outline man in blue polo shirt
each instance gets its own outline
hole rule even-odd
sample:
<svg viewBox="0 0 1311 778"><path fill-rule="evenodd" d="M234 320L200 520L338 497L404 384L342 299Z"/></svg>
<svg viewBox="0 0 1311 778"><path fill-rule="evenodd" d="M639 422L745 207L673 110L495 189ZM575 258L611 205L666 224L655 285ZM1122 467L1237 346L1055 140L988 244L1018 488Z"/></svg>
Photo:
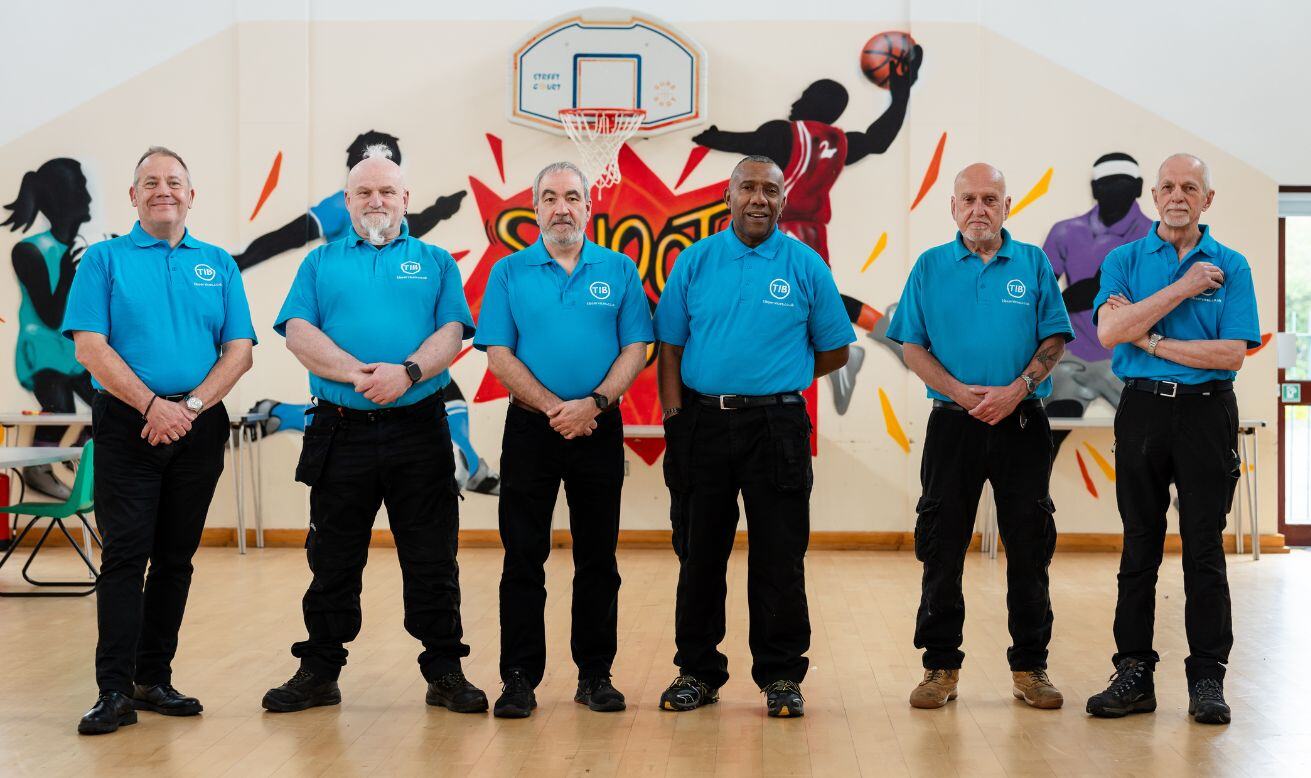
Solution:
<svg viewBox="0 0 1311 778"><path fill-rule="evenodd" d="M1126 383L1115 420L1116 491L1124 535L1114 627L1116 672L1108 689L1088 699L1087 712L1103 718L1156 710L1153 675L1159 656L1153 648L1155 585L1163 551L1170 481L1177 486L1186 598L1185 625L1190 652L1185 662L1190 698L1188 713L1201 723L1229 723L1231 715L1223 696L1223 677L1232 643L1231 610L1222 533L1240 471L1237 443L1238 409L1232 383L1248 349L1261 344L1251 269L1243 256L1216 241L1208 227L1198 222L1215 197L1206 163L1191 154L1176 154L1163 161L1152 193L1160 218L1147 236L1112 251L1103 263L1100 290L1093 307L1100 341L1112 351L1112 369Z"/></svg>
<svg viewBox="0 0 1311 778"><path fill-rule="evenodd" d="M767 714L778 718L804 715L800 685L807 671L810 635L803 562L809 540L809 499L812 483L809 438L811 426L801 393L812 381L845 365L854 333L831 272L817 252L776 228L786 202L782 170L768 157L748 156L735 167L724 196L731 213L731 227L694 244L680 254L661 295L654 320L660 345L659 386L665 421L665 476L671 495L674 544L680 563L675 626L679 675L660 697L663 710L684 711L718 701L718 689L728 680L727 659L717 648L725 634L726 569L737 527L739 493L746 506L749 542L748 592L753 679L766 695Z"/></svg>
<svg viewBox="0 0 1311 778"><path fill-rule="evenodd" d="M903 344L906 364L923 380L934 405L927 427L921 466L922 494L916 508L915 551L925 570L913 644L923 652L924 677L909 697L912 707L938 709L957 696L965 611L961 580L983 484L990 481L995 495L999 531L1006 548L1009 622L1012 644L1007 652L1015 697L1036 708L1060 708L1064 699L1045 673L1053 620L1047 572L1055 545L1054 507L1048 491L1052 450L1051 430L1041 400L1052 392L1050 375L1074 334L1051 264L1040 248L1014 240L1002 226L1011 206L1002 172L981 162L964 168L955 179L950 209L959 229L954 240L924 252L912 268L887 336Z"/></svg>
<svg viewBox="0 0 1311 778"><path fill-rule="evenodd" d="M559 162L543 168L533 183L533 201L541 236L533 245L496 263L488 280L474 346L487 352L490 370L511 392L503 440L499 527L505 553L500 589L501 652L500 670L505 689L493 708L496 717L527 718L536 704L534 689L542 680L546 657L544 611L546 600L544 565L550 551L552 512L562 480L569 506L574 564L571 648L579 679L575 700L595 711L623 711L626 701L609 680L616 649L617 601L620 581L615 554L620 520L620 495L624 476L623 427L618 400L646 363L647 346L653 339L650 309L633 260L585 239L591 201L587 178L573 163Z"/></svg>
<svg viewBox="0 0 1311 778"><path fill-rule="evenodd" d="M91 373L97 394L92 405L95 444L94 489L97 522L103 534L103 554L97 588L99 640L95 654L99 701L80 719L79 733L100 735L137 721L136 709L177 716L197 715L203 708L197 699L180 694L171 684L171 669L192 575L192 560L222 467L229 420L222 400L251 365L255 337L240 274L228 252L193 237L184 225L195 195L188 170L178 153L153 146L138 160L130 196L140 218L129 234L91 246L85 253L70 292L61 331L75 342L77 360Z"/></svg>
<svg viewBox="0 0 1311 778"><path fill-rule="evenodd" d="M286 683L265 693L262 705L270 711L287 712L341 702L337 680L361 624L360 592L372 527L379 507L385 500L404 581L405 627L425 648L417 660L428 684L427 703L461 712L486 711L486 696L463 677L460 660L470 652L462 640L457 563L458 507L451 442L441 402L450 364L474 329L457 268L448 252L410 237L404 215L409 196L400 167L380 153L368 154L349 174L345 198L354 230L344 238L318 247L304 259L274 327L310 374L310 390L316 399L295 478L310 486L310 530L305 544L313 578L302 603L308 638L291 646L301 668Z"/></svg>

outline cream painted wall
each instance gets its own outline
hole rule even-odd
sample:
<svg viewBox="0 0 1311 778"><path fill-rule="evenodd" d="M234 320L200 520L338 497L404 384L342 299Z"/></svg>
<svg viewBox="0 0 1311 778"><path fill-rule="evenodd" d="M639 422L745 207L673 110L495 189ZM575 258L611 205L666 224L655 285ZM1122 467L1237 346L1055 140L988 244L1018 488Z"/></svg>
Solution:
<svg viewBox="0 0 1311 778"><path fill-rule="evenodd" d="M235 250L293 217L344 183L344 146L359 132L372 128L399 135L415 203L427 203L478 178L504 195L523 189L541 164L574 154L568 142L504 120L506 54L532 22L243 22L112 88L0 149L0 197L15 193L22 173L57 155L78 158L92 178L93 218L87 236L126 231L135 216L125 196L132 163L145 145L161 143L181 150L195 174L199 197L190 224L197 236ZM1149 169L1169 152L1188 149L1210 160L1218 196L1209 220L1218 238L1247 255L1254 268L1264 332L1275 327L1275 186L1270 179L1192 134L975 24L917 23L911 30L928 53L906 125L890 150L847 169L834 188L830 239L835 275L842 290L882 308L895 300L918 252L953 236L946 202L953 171L980 158L1001 166L1017 200L1052 166L1052 190L1009 223L1016 238L1040 244L1052 223L1091 208L1087 179L1092 160L1107 151L1129 151ZM848 415L836 416L825 384L820 397L821 456L817 461L812 526L817 531L910 530L918 491L919 446L929 406L919 381L879 347L866 341L866 359ZM724 129L750 129L785 112L807 83L825 76L844 82L853 98L839 126L860 130L884 109L886 93L867 84L854 66L859 47L874 31L905 26L895 19L884 22L701 22L682 25L706 47L711 57L711 120ZM247 271L245 281L260 338L254 371L235 389L228 406L244 409L262 396L295 401L308 393L305 375L270 326L304 250L283 255ZM1055 466L1052 486L1062 532L1118 532L1113 487L1082 450L1101 498L1085 491L1073 454L1085 440L1110 457L1110 432L1079 432L1068 439ZM291 480L300 436L285 433L265 445L266 518L271 526L305 526L305 489ZM634 529L667 527L667 499L658 469L631 455L623 526ZM14 321L20 295L7 261L0 275L0 407L36 407L13 377ZM1274 354L1268 348L1249 361L1238 382L1243 417L1274 419ZM487 241L471 197L453 219L438 226L427 238L450 249L472 251L460 264L467 277ZM634 150L672 187L691 146L689 131L635 143ZM474 443L493 463L498 452L504 401L472 406ZM1265 527L1273 531L1276 450L1273 430L1263 436L1258 474ZM907 211L938 138L948 132L941 180L912 214ZM876 389L886 390L913 446L908 456L886 435ZM462 504L463 527L495 527L495 499L471 494ZM247 220L270 163L279 149L284 154L281 183L256 220ZM682 189L722 180L734 160L712 152ZM226 474L210 516L211 527L233 525L232 484ZM452 370L469 396L480 382L485 361L474 352ZM507 184L502 185L483 137L489 131L503 138ZM860 268L881 231L889 232L888 248L864 274ZM7 257L19 234L0 232L0 254Z"/></svg>

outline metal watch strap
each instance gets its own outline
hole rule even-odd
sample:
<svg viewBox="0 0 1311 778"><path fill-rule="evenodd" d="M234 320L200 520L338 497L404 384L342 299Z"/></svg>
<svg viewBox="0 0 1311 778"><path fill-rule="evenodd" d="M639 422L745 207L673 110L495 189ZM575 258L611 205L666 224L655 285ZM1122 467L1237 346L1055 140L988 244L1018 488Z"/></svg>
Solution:
<svg viewBox="0 0 1311 778"><path fill-rule="evenodd" d="M1163 335L1154 332L1150 334L1148 342L1148 352L1151 357L1156 357L1156 352L1160 342L1163 338Z"/></svg>

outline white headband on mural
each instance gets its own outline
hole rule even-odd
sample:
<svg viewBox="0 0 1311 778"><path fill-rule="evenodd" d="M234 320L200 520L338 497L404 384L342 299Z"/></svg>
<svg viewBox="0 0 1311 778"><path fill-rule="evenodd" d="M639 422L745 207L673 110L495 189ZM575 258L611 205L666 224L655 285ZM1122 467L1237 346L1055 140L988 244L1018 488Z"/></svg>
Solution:
<svg viewBox="0 0 1311 778"><path fill-rule="evenodd" d="M1136 178L1141 178L1140 169L1136 163L1128 160L1109 160L1095 165L1092 171L1092 180L1095 181L1111 175L1127 175Z"/></svg>

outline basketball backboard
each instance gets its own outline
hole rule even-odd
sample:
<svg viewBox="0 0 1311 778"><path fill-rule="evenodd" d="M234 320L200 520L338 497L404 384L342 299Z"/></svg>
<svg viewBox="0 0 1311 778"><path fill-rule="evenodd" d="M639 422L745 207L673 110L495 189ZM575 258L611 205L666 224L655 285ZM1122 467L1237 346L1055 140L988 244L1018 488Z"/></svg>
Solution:
<svg viewBox="0 0 1311 778"><path fill-rule="evenodd" d="M638 108L646 111L645 120L637 132L639 138L703 124L707 115L707 58L699 43L672 26L643 12L614 8L591 8L568 14L541 25L518 43L512 53L510 73L510 121L564 135L558 111L573 108Z"/></svg>

